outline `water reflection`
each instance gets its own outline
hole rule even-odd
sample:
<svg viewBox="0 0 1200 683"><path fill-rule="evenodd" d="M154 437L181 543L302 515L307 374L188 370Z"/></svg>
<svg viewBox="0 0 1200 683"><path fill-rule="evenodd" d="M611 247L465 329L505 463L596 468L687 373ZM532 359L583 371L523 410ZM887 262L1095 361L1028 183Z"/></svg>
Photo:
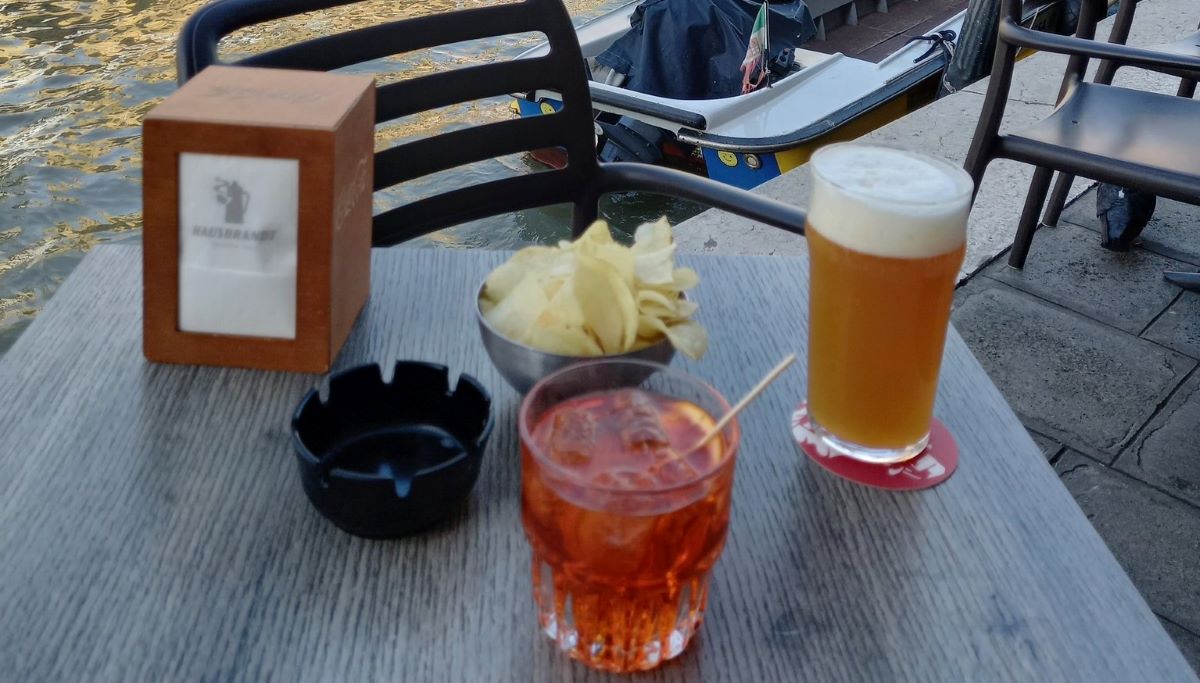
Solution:
<svg viewBox="0 0 1200 683"><path fill-rule="evenodd" d="M181 24L204 0L20 0L0 3L0 352L7 349L87 250L96 244L136 239L140 228L140 122L147 111L175 88L174 43ZM222 43L223 54L234 56L385 19L491 4L496 0L426 0L420 3L373 0L238 32ZM509 246L555 240L566 233L567 210L555 207L482 221L440 233L427 240L445 246ZM489 61L517 53L537 38L530 35L460 45L388 59L352 69L382 74L383 81L442 68ZM399 122L380 131L380 145L433 131L511 117L505 97L447 108ZM697 210L689 204L634 197L616 199L605 212L625 226L664 212L677 220ZM462 171L471 178L486 179L524 171L531 161L522 156L480 163ZM624 0L567 0L572 15L582 21L618 4ZM449 180L442 176L379 199L383 205L423 194Z"/></svg>

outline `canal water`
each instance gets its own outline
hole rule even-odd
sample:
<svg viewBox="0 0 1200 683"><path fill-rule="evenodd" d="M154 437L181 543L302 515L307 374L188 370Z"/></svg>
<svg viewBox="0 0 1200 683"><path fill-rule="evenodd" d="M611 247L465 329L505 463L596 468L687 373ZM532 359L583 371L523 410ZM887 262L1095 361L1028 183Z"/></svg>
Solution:
<svg viewBox="0 0 1200 683"><path fill-rule="evenodd" d="M0 353L8 349L92 245L139 240L141 201L140 123L147 111L175 89L174 50L179 27L205 0L0 0ZM306 38L393 19L489 4L496 0L372 0L237 32L222 43L222 57L232 58ZM451 248L507 247L554 242L567 234L569 211L563 206L497 217L453 228L421 240L421 245ZM455 45L381 60L347 70L377 74L381 82L510 57L538 41L534 34ZM440 109L381 128L377 140L382 147L413 137L514 116L507 97ZM380 208L448 187L521 173L537 164L524 154L480 163L411 183L399 191L375 197ZM616 227L630 229L638 223L665 214L675 222L700 211L696 204L629 194L610 198L601 209ZM577 22L591 18L627 0L565 0Z"/></svg>

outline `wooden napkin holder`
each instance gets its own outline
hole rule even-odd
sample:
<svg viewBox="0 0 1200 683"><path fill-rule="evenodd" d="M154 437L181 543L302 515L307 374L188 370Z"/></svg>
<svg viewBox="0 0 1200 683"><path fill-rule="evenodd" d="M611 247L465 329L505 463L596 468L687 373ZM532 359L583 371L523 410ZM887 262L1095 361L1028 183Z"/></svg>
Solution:
<svg viewBox="0 0 1200 683"><path fill-rule="evenodd" d="M143 351L150 361L318 373L329 370L369 294L372 210L375 90L371 77L291 70L210 66L149 112L144 121Z"/></svg>

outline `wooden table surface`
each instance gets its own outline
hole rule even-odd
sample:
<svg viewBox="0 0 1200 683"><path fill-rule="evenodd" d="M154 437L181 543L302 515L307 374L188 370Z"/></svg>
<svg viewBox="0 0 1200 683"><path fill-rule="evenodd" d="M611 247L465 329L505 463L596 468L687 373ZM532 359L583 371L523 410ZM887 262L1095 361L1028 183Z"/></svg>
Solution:
<svg viewBox="0 0 1200 683"><path fill-rule="evenodd" d="M11 680L559 681L605 679L565 658L537 631L519 512L519 458L514 424L519 398L490 366L475 329L470 296L501 253L397 249L375 253L372 296L337 366L408 358L440 362L477 377L494 392L497 424L475 492L459 518L421 537L399 541L365 541L340 532L311 509L298 481L287 424L296 402L320 377L255 371L149 364L140 353L140 250L111 245L94 250L0 363L0 679ZM709 610L700 635L679 660L640 678L659 681L934 680L1196 680L1190 668L957 334L951 332L936 411L958 438L962 463L951 480L928 492L894 494L849 484L808 463L789 438L788 416L804 390L804 367L794 367L745 412L728 545L715 570ZM695 296L711 336L710 354L700 363L676 362L736 397L788 351L803 351L806 333L806 264L798 259L686 256L705 279Z"/></svg>

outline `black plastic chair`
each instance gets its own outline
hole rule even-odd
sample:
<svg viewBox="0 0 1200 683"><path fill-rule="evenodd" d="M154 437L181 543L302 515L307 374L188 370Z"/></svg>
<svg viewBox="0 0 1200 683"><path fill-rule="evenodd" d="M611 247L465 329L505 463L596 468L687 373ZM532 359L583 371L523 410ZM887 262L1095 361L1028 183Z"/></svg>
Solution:
<svg viewBox="0 0 1200 683"><path fill-rule="evenodd" d="M1107 14L1107 0L1084 0L1075 37L1059 36L1020 27L1021 0L1004 0L992 73L978 125L964 165L978 187L989 162L1004 157L1036 166L1009 258L1009 265L1020 269L1024 264L1054 170L1069 173L1200 205L1200 101L1082 81L1090 58L1110 60L1114 66L1133 66L1188 78L1200 77L1200 56L1173 54L1092 40L1099 20ZM1016 54L1020 47L1070 55L1057 107L1049 117L1018 133L998 134L1006 103Z"/></svg>
<svg viewBox="0 0 1200 683"><path fill-rule="evenodd" d="M564 106L558 113L487 124L443 133L391 147L376 154L374 190L381 190L425 175L492 158L541 148L564 147L569 162L565 168L490 181L434 195L376 214L372 231L375 246L388 246L452 225L498 214L558 203L573 203L572 230L577 235L597 217L599 197L609 192L638 191L669 195L710 205L798 234L803 234L805 215L801 209L681 171L639 164L599 162L596 156L592 109L583 57L568 12L559 0L527 0L389 22L296 43L236 61L237 65L315 70L330 70L406 52L477 39L537 31L546 35L552 49L545 57L495 62L410 79L377 87L377 123L449 105L495 96L541 90L559 93ZM177 69L181 83L218 60L218 40L240 28L312 11L353 4L358 0L216 0L191 15L179 37Z"/></svg>

